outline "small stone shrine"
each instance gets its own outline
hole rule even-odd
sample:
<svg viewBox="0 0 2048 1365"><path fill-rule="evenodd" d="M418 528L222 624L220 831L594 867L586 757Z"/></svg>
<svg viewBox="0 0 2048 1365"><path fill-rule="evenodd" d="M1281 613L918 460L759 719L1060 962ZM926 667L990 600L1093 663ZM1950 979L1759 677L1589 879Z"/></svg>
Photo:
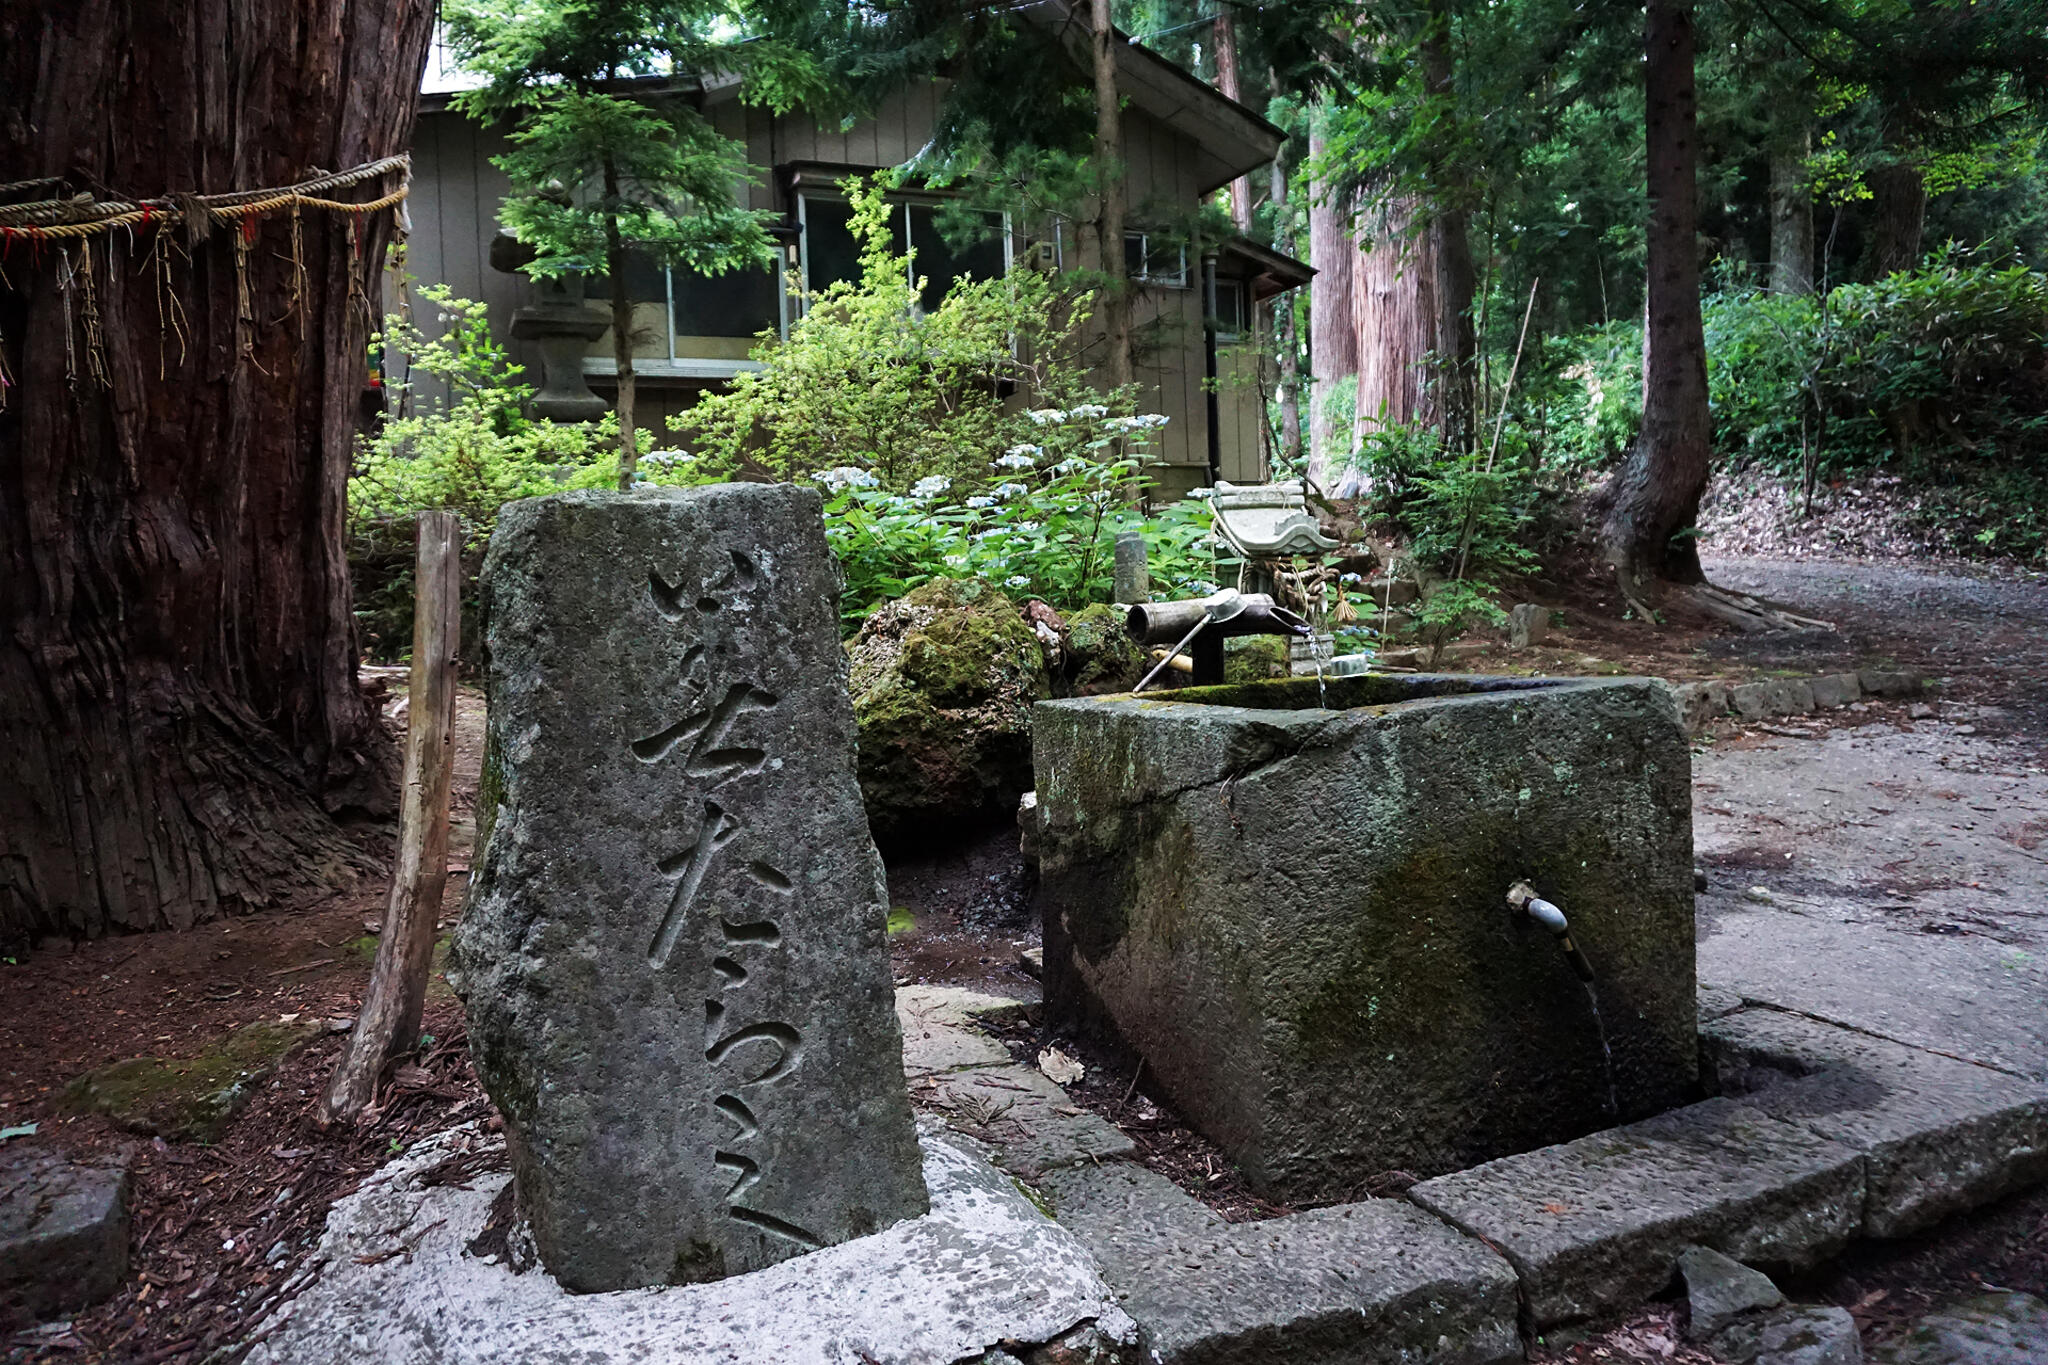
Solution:
<svg viewBox="0 0 2048 1365"><path fill-rule="evenodd" d="M505 507L484 568L490 697L485 856L452 953L481 1077L504 1115L519 1196L545 1266L569 1290L590 1291L716 1280L876 1231L928 1210L888 972L882 868L869 834L854 771L854 726L837 626L838 573L824 541L819 494L793 486L730 484L684 491L572 492Z"/></svg>

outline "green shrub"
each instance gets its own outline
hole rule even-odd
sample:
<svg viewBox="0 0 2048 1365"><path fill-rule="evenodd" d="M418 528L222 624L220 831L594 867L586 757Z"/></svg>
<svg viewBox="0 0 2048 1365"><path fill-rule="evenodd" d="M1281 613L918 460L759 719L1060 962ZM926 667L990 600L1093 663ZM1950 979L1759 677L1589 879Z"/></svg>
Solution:
<svg viewBox="0 0 2048 1365"><path fill-rule="evenodd" d="M359 632L364 648L379 659L400 659L411 649L415 516L428 509L454 512L464 528L465 635L474 638L474 578L500 508L507 501L566 488L607 486L616 481L617 421L613 415L583 425L530 420L523 409L532 392L490 334L484 304L455 297L444 285L420 289L421 301L437 309L446 331L430 339L407 317L391 316L374 343L407 357L408 378L386 384L387 399L399 413L359 439L348 489L347 533Z"/></svg>
<svg viewBox="0 0 2048 1365"><path fill-rule="evenodd" d="M879 185L847 180L853 232L861 250L862 278L831 284L814 298L785 341L764 332L752 355L764 368L738 375L728 391L708 394L670 423L693 449L693 478L717 479L755 472L788 481L843 467L866 471L887 491L902 495L923 480L942 476L966 491L1000 479L996 464L1007 451L1042 443L1031 412L1097 409L1110 418L1135 416L1135 390L1104 394L1093 388L1082 353L1091 294L1071 291L1062 278L1023 259L998 280L955 280L936 307L926 311L911 276L913 255L895 250L888 225L890 208Z"/></svg>
<svg viewBox="0 0 2048 1365"><path fill-rule="evenodd" d="M1040 597L1062 612L1110 599L1115 535L1134 528L1145 532L1154 580L1174 591L1193 591L1212 570L1204 541L1208 519L1199 499L1184 500L1148 515L1137 501L1145 483L1140 467L1148 435L1166 420L1151 416L1111 416L1100 403L1067 410L1041 409L1032 414L1038 441L1013 447L990 462L990 483L969 483L965 494L948 475L928 475L905 492L893 492L869 470L849 466L827 470L816 476L828 491L825 528L846 578L841 610L849 629L877 607L936 577L983 578L1013 597Z"/></svg>

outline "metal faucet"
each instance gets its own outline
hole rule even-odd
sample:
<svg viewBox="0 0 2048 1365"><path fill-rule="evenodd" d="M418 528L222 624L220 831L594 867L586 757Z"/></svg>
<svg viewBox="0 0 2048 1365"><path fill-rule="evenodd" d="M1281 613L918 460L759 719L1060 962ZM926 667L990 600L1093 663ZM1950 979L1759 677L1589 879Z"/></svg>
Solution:
<svg viewBox="0 0 2048 1365"><path fill-rule="evenodd" d="M1590 983L1595 979L1591 963L1574 942L1566 916L1554 903L1541 899L1527 881L1516 881L1507 892L1507 902L1512 909L1525 913L1556 937L1572 968L1582 981Z"/></svg>

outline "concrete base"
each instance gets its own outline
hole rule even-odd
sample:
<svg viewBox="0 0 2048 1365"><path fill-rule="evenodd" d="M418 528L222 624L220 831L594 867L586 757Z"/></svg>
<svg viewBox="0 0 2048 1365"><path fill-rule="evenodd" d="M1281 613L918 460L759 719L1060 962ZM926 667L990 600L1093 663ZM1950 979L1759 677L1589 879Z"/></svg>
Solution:
<svg viewBox="0 0 2048 1365"><path fill-rule="evenodd" d="M1050 1341L1086 1322L1127 1343L1136 1333L1075 1237L1042 1214L1010 1180L959 1139L925 1132L921 1140L933 1212L880 1232L713 1284L572 1296L539 1268L522 1273L469 1251L509 1174L477 1176L469 1186L421 1186L421 1173L481 1137L458 1129L429 1140L374 1175L330 1212L318 1278L264 1330L274 1329L248 1358L252 1365L382 1365L386 1362L485 1360L504 1365L850 1365L950 1365L1001 1345Z"/></svg>

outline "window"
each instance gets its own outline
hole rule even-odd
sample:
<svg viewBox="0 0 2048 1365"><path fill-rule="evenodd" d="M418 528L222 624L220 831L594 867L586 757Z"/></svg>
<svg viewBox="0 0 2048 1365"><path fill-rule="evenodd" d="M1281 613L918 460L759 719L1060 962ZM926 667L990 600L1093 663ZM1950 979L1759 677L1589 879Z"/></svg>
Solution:
<svg viewBox="0 0 2048 1365"><path fill-rule="evenodd" d="M1252 330L1252 316L1246 283L1241 280L1219 278L1216 282L1215 315L1214 322L1219 339L1243 336Z"/></svg>
<svg viewBox="0 0 2048 1365"><path fill-rule="evenodd" d="M682 267L664 270L644 255L629 252L625 274L628 296L634 306L634 355L650 375L696 372L674 367L678 363L715 361L727 368L746 358L756 335L784 327L780 263L731 270L710 276ZM589 302L610 306L610 277L591 273L584 277L584 296ZM602 373L609 364L613 341L608 335L593 343L588 355Z"/></svg>
<svg viewBox="0 0 2048 1365"><path fill-rule="evenodd" d="M1010 247L1006 216L997 213L970 211L983 220L986 230L969 242L950 243L943 228L952 227L962 210L947 212L941 204L905 200L890 204L891 249L901 250L906 240L914 254L911 269L927 281L919 299L926 311L937 307L956 279L981 280L999 278L1008 267ZM842 200L806 194L798 202L803 231L802 254L806 292L815 294L840 281L857 283L860 275L859 250L850 230L852 207Z"/></svg>
<svg viewBox="0 0 2048 1365"><path fill-rule="evenodd" d="M1188 269L1185 243L1169 236L1140 231L1125 233L1125 267L1128 278L1140 283L1183 288L1188 285Z"/></svg>

